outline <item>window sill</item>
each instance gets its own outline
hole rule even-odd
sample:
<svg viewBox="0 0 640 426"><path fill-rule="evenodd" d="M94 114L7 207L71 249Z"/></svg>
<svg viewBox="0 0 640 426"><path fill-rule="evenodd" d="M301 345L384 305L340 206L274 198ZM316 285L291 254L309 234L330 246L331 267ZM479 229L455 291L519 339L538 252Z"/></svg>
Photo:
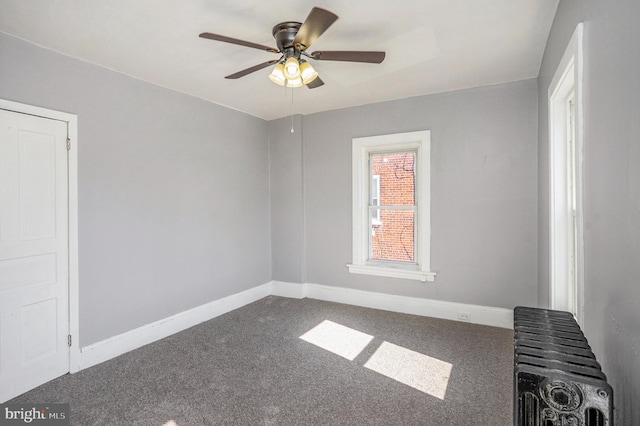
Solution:
<svg viewBox="0 0 640 426"><path fill-rule="evenodd" d="M361 265L347 264L350 273L362 274L405 279L417 280L423 282L434 282L436 273L428 271L409 270L394 268L388 268L375 266Z"/></svg>

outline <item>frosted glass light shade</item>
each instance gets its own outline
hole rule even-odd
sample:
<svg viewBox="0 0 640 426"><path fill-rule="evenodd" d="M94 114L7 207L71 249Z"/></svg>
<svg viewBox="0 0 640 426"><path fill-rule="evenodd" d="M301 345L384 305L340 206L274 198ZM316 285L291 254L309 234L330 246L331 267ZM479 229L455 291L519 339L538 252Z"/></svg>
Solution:
<svg viewBox="0 0 640 426"><path fill-rule="evenodd" d="M297 80L300 76L300 66L297 58L293 57L289 57L284 64L284 75L287 80Z"/></svg>
<svg viewBox="0 0 640 426"><path fill-rule="evenodd" d="M297 79L289 80L287 80L287 87L295 88L297 87L301 87L303 86L303 82L301 78L299 76Z"/></svg>
<svg viewBox="0 0 640 426"><path fill-rule="evenodd" d="M270 79L275 83L281 86L284 86L285 82L284 70L284 66L282 63L278 63L274 68L272 72L269 76Z"/></svg>
<svg viewBox="0 0 640 426"><path fill-rule="evenodd" d="M318 77L318 75L317 71L313 68L311 64L305 61L300 64L300 72L303 83L306 84L310 83Z"/></svg>

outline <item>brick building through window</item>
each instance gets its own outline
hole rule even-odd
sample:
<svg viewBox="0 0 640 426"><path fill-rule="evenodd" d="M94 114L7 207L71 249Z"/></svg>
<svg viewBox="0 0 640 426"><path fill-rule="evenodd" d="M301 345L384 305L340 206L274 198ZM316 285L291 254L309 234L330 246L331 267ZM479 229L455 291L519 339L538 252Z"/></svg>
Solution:
<svg viewBox="0 0 640 426"><path fill-rule="evenodd" d="M370 260L415 263L415 231L416 201L415 197L416 181L416 151L406 151L404 152L393 152L371 153L370 158L371 195L370 200L371 218L370 227Z"/></svg>

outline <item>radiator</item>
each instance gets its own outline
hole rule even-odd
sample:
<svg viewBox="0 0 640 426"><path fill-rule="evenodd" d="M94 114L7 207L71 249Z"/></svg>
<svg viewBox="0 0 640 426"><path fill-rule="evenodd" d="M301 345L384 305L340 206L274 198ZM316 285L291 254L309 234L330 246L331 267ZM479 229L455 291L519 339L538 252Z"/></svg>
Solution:
<svg viewBox="0 0 640 426"><path fill-rule="evenodd" d="M583 333L571 313L566 312L517 306L514 310L514 426L613 426L613 392Z"/></svg>

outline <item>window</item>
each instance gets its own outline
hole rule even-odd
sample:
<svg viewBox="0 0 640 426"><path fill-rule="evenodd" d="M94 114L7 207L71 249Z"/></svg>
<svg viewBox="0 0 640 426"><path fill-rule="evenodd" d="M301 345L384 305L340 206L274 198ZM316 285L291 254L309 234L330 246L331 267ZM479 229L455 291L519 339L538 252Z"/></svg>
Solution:
<svg viewBox="0 0 640 426"><path fill-rule="evenodd" d="M348 266L349 272L433 282L435 275L430 269L430 131L413 132L353 139L353 260Z"/></svg>
<svg viewBox="0 0 640 426"><path fill-rule="evenodd" d="M372 199L369 207L372 219L369 237L369 262L389 262L414 263L415 257L415 243L416 225L415 216L417 209L415 202L415 165L416 151L403 151L401 152L375 152L369 154L369 169L371 177L372 194L376 191L377 199Z"/></svg>
<svg viewBox="0 0 640 426"><path fill-rule="evenodd" d="M578 24L549 87L548 97L549 107L549 193L550 197L549 204L549 267L550 299L549 304L552 309L566 310L574 314L578 323L582 324L584 315L583 311L584 251L582 196L583 192L582 163L583 154L582 75L583 68L582 47L583 28L582 24Z"/></svg>

